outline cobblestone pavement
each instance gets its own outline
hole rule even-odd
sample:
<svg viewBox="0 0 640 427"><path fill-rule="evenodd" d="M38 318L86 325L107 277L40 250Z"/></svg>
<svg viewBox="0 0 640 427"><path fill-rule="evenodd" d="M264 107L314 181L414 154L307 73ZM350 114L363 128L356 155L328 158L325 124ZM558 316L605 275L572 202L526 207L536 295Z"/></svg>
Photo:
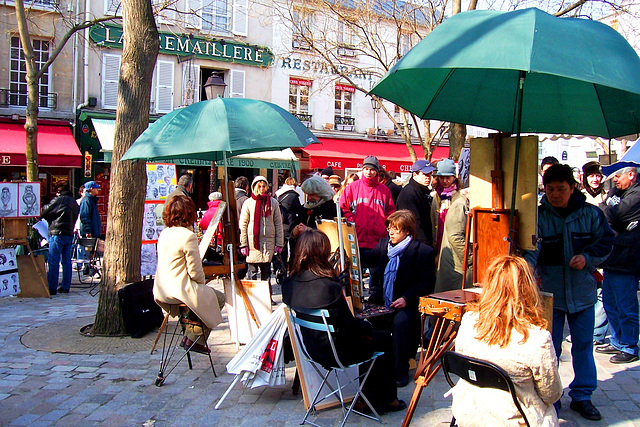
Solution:
<svg viewBox="0 0 640 427"><path fill-rule="evenodd" d="M249 389L238 383L217 411L213 408L234 378L225 372L225 365L236 353L234 344L230 341L227 322L221 324L213 331L209 340L218 377L213 377L207 357L193 354L194 369L190 371L184 361L168 377L163 387L154 386L161 352L148 355L155 334L148 334L144 339L84 337L78 333L79 327L92 322L98 299L89 295L88 290L72 287L70 294L59 294L49 299L0 298L0 426L78 425L159 426L219 425L224 426L297 426L305 413L300 395L294 396L291 391L294 363L287 366L287 384L281 387ZM585 421L568 408L570 399L564 395L560 421L563 426L590 425L640 426L640 363L618 366L610 364L607 356L597 354L599 387L593 396L593 402L602 412L603 420L599 422ZM442 397L449 387L440 373L423 392L411 425L422 426L447 426L451 416L449 399ZM560 368L565 388L572 380L569 342L565 344L565 351L561 359ZM323 425L336 425L339 415L337 410L322 411L315 421ZM400 425L405 413L394 413L382 417L388 425ZM410 385L399 390L399 397L409 402L414 388ZM353 415L349 425L379 425Z"/></svg>

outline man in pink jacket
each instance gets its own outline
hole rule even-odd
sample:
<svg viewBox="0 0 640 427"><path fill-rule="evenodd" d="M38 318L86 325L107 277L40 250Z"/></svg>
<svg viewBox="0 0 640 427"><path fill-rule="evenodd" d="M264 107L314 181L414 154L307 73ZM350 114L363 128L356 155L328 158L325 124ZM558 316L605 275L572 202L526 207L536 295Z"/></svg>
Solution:
<svg viewBox="0 0 640 427"><path fill-rule="evenodd" d="M385 219L396 210L390 190L385 185L380 183L378 178L379 162L375 156L371 155L364 158L361 179L353 182L347 186L341 196L339 204L344 217L350 222L354 222L360 250L370 250L375 248L380 239L386 236Z"/></svg>

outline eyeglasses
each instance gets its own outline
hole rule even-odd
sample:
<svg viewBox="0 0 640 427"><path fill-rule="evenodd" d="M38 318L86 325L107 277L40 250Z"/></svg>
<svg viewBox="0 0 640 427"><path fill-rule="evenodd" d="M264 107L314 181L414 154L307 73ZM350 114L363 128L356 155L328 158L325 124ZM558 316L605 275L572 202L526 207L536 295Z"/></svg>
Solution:
<svg viewBox="0 0 640 427"><path fill-rule="evenodd" d="M386 231L391 234L391 233L396 234L396 233L400 233L402 230L395 227L389 226L387 228L386 226Z"/></svg>

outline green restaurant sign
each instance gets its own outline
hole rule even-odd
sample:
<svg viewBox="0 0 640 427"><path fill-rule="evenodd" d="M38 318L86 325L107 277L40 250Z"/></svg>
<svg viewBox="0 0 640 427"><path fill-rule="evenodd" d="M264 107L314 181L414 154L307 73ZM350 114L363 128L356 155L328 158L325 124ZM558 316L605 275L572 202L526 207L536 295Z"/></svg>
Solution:
<svg viewBox="0 0 640 427"><path fill-rule="evenodd" d="M179 35L171 33L160 32L160 53L181 56L189 56L193 55L197 58L236 63L254 66L267 67L273 63L275 57L269 48L229 40L200 38L189 35ZM109 24L93 25L90 30L90 39L98 45L122 49L123 45L123 30L121 26Z"/></svg>

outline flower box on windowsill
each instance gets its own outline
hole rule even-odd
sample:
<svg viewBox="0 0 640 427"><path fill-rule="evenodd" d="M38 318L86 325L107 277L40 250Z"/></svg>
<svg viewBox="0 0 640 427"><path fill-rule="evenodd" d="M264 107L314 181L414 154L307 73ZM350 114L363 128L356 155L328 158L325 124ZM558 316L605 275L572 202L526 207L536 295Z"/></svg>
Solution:
<svg viewBox="0 0 640 427"><path fill-rule="evenodd" d="M325 130L332 130L334 128L334 124L332 123L324 123L323 128Z"/></svg>

